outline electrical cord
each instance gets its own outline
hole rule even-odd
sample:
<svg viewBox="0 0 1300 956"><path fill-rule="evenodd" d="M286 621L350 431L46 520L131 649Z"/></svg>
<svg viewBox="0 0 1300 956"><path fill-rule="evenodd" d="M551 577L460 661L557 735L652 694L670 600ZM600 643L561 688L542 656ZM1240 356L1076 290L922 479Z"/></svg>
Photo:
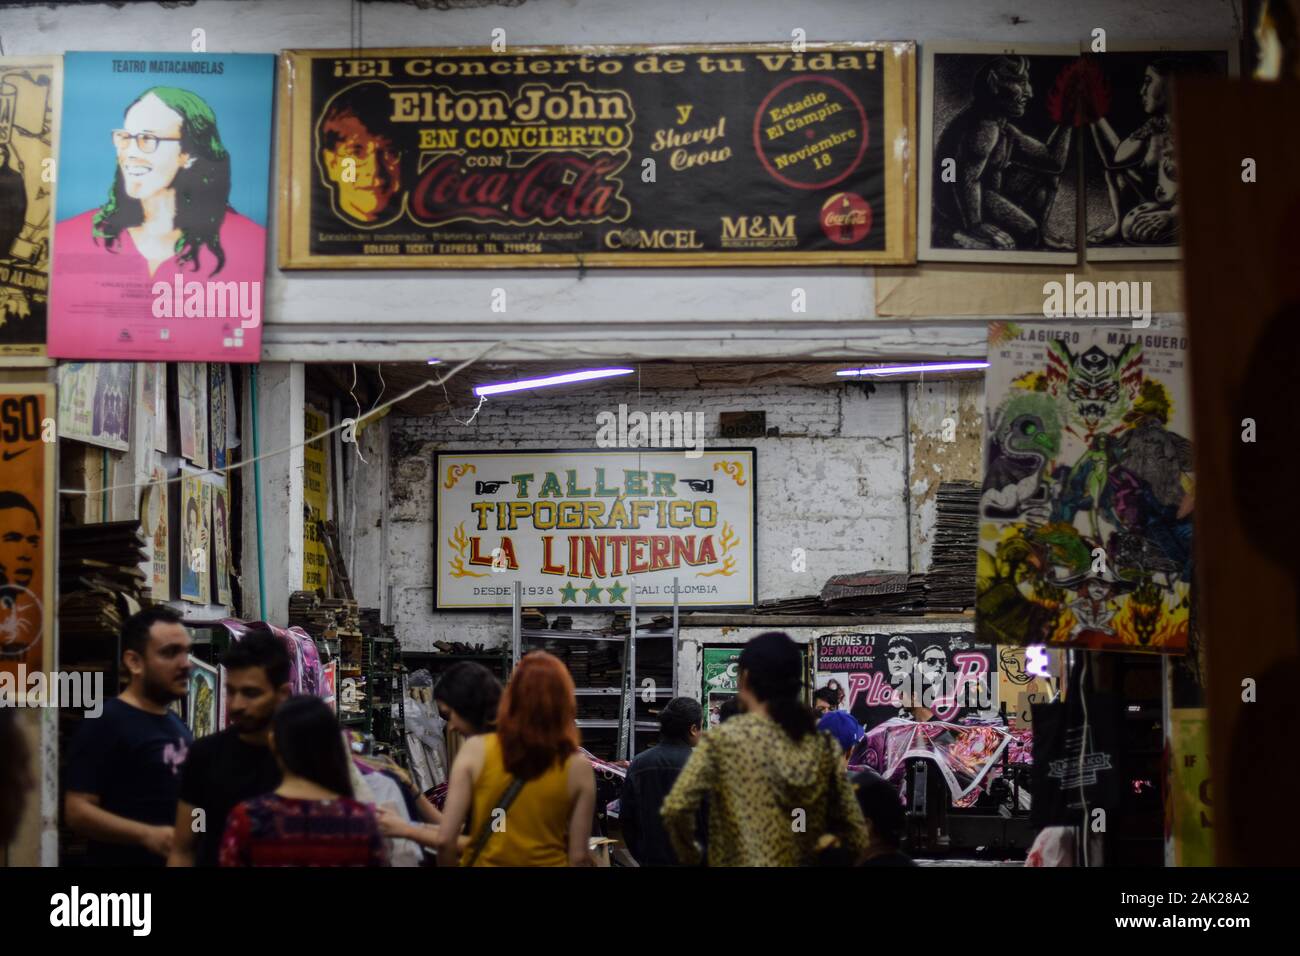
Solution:
<svg viewBox="0 0 1300 956"><path fill-rule="evenodd" d="M283 448L270 451L230 465L223 469L208 469L196 470L159 481L154 480L108 486L93 493L107 493L123 489L134 489L179 482L184 478L193 478L211 475L222 475L258 463L263 460L285 454L315 442L347 427L347 423L341 422L306 439ZM502 343L498 340L474 356L456 365L443 378L427 380L366 413L359 418L358 422L375 416L426 388L442 386L462 370L485 357L490 351ZM84 489L71 489L59 488L56 492L61 495L76 495L87 497L92 493Z"/></svg>

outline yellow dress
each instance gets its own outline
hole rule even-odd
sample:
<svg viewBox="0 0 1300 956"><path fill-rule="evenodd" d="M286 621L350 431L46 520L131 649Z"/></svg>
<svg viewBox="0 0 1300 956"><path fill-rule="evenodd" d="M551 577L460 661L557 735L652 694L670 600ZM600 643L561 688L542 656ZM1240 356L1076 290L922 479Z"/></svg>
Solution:
<svg viewBox="0 0 1300 956"><path fill-rule="evenodd" d="M475 864L481 866L563 867L568 865L568 823L570 810L565 762L558 761L540 776L527 781L512 802L496 832L491 833ZM471 845L462 854L461 863L466 866L482 821L492 819L492 812L513 779L505 769L498 735L493 733L484 736L484 762L473 789Z"/></svg>

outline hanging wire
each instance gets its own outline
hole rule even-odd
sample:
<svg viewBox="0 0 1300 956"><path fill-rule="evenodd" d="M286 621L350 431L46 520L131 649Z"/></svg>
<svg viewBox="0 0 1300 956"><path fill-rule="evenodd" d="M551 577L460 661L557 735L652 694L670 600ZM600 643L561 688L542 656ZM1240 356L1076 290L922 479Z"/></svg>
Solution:
<svg viewBox="0 0 1300 956"><path fill-rule="evenodd" d="M350 388L350 394L356 407L357 413L357 422L362 416L360 404L355 392L355 388L357 383L357 369L355 361L352 365L353 379ZM360 442L355 441L351 443L355 446L356 456L364 463L368 464L361 451L360 446Z"/></svg>
<svg viewBox="0 0 1300 956"><path fill-rule="evenodd" d="M381 388L380 392L372 403L370 411L373 411L375 407L386 392L386 383L382 374L382 362L377 363L377 373L381 384Z"/></svg>
<svg viewBox="0 0 1300 956"><path fill-rule="evenodd" d="M261 461L284 454L313 443L346 427L345 423L341 422L300 442L250 458L228 466L224 469L205 469L192 471L159 481L148 481L108 486L99 490L104 493L124 489L142 488L178 482L185 478L200 478L205 476L227 474ZM443 378L426 380L361 416L356 423L379 415L387 409L428 388L442 386L465 368L480 360L502 343L498 341L491 344L476 355L456 365ZM82 489L71 489L59 488L57 494L87 497L93 492Z"/></svg>

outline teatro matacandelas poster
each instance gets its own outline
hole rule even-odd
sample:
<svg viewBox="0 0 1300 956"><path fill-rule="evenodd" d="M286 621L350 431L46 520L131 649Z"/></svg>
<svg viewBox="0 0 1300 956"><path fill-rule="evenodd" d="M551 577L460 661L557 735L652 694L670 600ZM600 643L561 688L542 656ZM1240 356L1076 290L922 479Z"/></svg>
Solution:
<svg viewBox="0 0 1300 956"><path fill-rule="evenodd" d="M1093 649L1179 653L1187 651L1191 620L1195 482L1192 459L1190 404L1186 386L1187 339L1181 330L998 324L991 327L987 379L986 446L977 577L977 640L988 643L1065 645Z"/></svg>
<svg viewBox="0 0 1300 956"><path fill-rule="evenodd" d="M260 355L275 58L265 54L73 53L65 55L48 347L49 356L66 359L258 362Z"/></svg>
<svg viewBox="0 0 1300 956"><path fill-rule="evenodd" d="M897 264L915 261L915 178L911 175L915 89L914 43L841 44L696 46L467 49L285 52L280 86L281 224L281 268L428 268L649 265Z"/></svg>
<svg viewBox="0 0 1300 956"><path fill-rule="evenodd" d="M755 602L755 451L751 448L705 449L699 458L667 450L599 451L435 452L435 610L511 607L515 582L520 582L525 606L598 610L629 606L634 586L638 606L673 604L673 578L677 578L682 607L745 607Z"/></svg>

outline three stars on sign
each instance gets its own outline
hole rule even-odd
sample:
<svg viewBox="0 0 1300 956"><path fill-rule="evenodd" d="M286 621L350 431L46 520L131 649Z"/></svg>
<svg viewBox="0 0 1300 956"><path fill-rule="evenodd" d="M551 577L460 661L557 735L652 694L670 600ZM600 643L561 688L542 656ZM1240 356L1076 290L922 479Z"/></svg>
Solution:
<svg viewBox="0 0 1300 956"><path fill-rule="evenodd" d="M601 604L600 595L602 590L609 592L609 605L625 603L628 588L617 581L610 587L602 588L593 581L588 587L580 589L574 586L573 582L569 581L559 591L563 603L577 603L577 597L579 593L585 595L587 604Z"/></svg>

